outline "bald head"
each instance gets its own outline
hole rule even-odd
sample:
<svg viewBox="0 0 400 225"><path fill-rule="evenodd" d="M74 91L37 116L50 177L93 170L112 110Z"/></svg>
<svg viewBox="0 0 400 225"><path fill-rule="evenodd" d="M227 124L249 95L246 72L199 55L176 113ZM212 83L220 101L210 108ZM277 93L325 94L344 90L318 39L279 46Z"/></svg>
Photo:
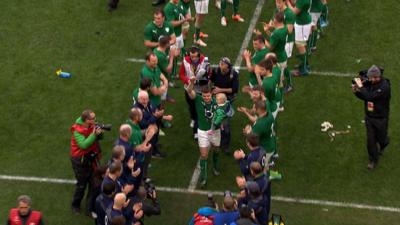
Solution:
<svg viewBox="0 0 400 225"><path fill-rule="evenodd" d="M115 195L114 200L114 205L113 207L118 209L122 209L123 206L126 200L126 195L123 193L119 193Z"/></svg>
<svg viewBox="0 0 400 225"><path fill-rule="evenodd" d="M217 95L216 93L216 98L217 104L225 104L225 103L227 100L227 98L225 94L223 93L218 93Z"/></svg>
<svg viewBox="0 0 400 225"><path fill-rule="evenodd" d="M144 106L148 106L147 105L149 101L149 96L147 92L145 91L139 91L138 96L138 102Z"/></svg>
<svg viewBox="0 0 400 225"><path fill-rule="evenodd" d="M132 121L136 122L140 122L142 119L142 111L138 108L132 108L130 112L129 117Z"/></svg>

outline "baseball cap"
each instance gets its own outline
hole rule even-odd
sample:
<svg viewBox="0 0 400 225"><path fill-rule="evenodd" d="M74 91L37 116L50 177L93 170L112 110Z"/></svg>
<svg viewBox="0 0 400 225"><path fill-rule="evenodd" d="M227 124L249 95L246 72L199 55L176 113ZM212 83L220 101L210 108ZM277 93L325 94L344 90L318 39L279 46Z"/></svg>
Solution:
<svg viewBox="0 0 400 225"><path fill-rule="evenodd" d="M220 60L220 62L222 62L228 65L229 66L231 66L231 62L229 58L227 57L222 57Z"/></svg>

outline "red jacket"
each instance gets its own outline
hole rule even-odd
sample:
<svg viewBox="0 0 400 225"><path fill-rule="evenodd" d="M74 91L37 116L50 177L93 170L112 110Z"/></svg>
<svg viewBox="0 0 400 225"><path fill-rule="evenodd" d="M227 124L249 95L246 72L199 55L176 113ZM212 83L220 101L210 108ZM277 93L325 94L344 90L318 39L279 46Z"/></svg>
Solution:
<svg viewBox="0 0 400 225"><path fill-rule="evenodd" d="M184 84L189 84L189 79L192 75L191 74L192 72L195 77L195 75L198 70L203 64L205 57L204 55L200 55L198 65L195 71L187 71L188 69L187 65L192 64L192 62L190 56L185 56L182 63L180 67L179 75ZM193 67L192 69L194 69ZM209 72L208 70L207 72Z"/></svg>
<svg viewBox="0 0 400 225"><path fill-rule="evenodd" d="M38 225L40 224L42 215L41 212L37 211L31 211L29 216L25 224L22 224L22 220L19 215L19 210L16 208L14 208L10 210L9 217L9 221L11 225Z"/></svg>
<svg viewBox="0 0 400 225"><path fill-rule="evenodd" d="M94 126L90 127L86 127L81 124L77 123L75 123L71 128L72 135L71 142L71 146L70 153L71 157L81 157L90 152L98 152L98 145L96 141L90 146L86 149L81 149L77 143L75 139L74 134L75 131L81 134L86 138L91 134L92 134L95 128Z"/></svg>

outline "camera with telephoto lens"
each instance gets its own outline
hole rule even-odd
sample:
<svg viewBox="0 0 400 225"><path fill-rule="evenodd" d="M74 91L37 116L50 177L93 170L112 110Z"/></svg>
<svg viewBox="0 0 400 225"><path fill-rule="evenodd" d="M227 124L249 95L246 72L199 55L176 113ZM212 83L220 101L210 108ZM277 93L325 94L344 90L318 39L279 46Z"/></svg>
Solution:
<svg viewBox="0 0 400 225"><path fill-rule="evenodd" d="M95 125L96 129L99 128L106 131L111 131L112 128L112 124L106 124L96 123Z"/></svg>
<svg viewBox="0 0 400 225"><path fill-rule="evenodd" d="M230 197L233 197L232 192L228 190L227 189L224 193L224 197L228 197L226 196Z"/></svg>
<svg viewBox="0 0 400 225"><path fill-rule="evenodd" d="M144 186L146 190L147 194L148 199L149 198L153 198L153 193L156 189L155 185L153 183L149 182L145 182Z"/></svg>
<svg viewBox="0 0 400 225"><path fill-rule="evenodd" d="M355 79L357 78L361 78L360 79L363 85L369 85L370 83L369 79L368 78L368 69L363 70L359 71L359 73L357 77L352 79L352 81L351 79L352 84L356 84L356 83ZM379 67L379 69L381 73L382 76L384 72L384 69L381 67Z"/></svg>
<svg viewBox="0 0 400 225"><path fill-rule="evenodd" d="M215 208L216 208L216 203L215 201L212 193L208 193L207 198L207 203L205 205L206 207Z"/></svg>

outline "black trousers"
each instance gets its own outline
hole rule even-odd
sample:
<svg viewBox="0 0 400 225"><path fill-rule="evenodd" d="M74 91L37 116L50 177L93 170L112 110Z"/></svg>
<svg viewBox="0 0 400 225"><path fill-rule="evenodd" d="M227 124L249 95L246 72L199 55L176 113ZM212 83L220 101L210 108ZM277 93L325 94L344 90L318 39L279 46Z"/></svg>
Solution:
<svg viewBox="0 0 400 225"><path fill-rule="evenodd" d="M188 107L190 115L191 120L192 120L196 121L194 122L193 133L196 134L197 132L198 126L197 111L196 113L195 101L191 99L186 91L185 92L185 98L188 105Z"/></svg>
<svg viewBox="0 0 400 225"><path fill-rule="evenodd" d="M389 142L387 133L388 127L388 118L376 118L368 117L369 116L365 117L365 122L367 133L367 147L369 156L369 160L373 162L378 162L379 158L379 151L387 146Z"/></svg>
<svg viewBox="0 0 400 225"><path fill-rule="evenodd" d="M92 194L92 186L93 178L92 180L93 172L93 168L91 163L86 161L87 160L82 161L80 156L77 158L71 158L72 167L77 181L74 194L73 197L72 203L72 207L76 208L80 208L81 202L85 194L85 190L88 185L88 192L86 196L87 200L87 203L86 210L90 211L90 201Z"/></svg>
<svg viewBox="0 0 400 225"><path fill-rule="evenodd" d="M225 152L229 152L230 150L231 133L230 126L230 118L228 118L221 124L223 125L223 129L221 131L221 142L220 146Z"/></svg>
<svg viewBox="0 0 400 225"><path fill-rule="evenodd" d="M108 6L110 7L108 8L115 9L116 9L118 5L119 1L120 0L109 0Z"/></svg>

